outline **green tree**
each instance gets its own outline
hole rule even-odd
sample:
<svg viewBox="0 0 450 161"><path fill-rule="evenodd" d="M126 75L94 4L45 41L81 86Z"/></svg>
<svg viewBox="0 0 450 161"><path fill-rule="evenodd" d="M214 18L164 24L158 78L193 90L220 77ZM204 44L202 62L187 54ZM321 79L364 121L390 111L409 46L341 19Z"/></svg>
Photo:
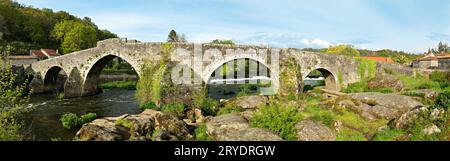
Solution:
<svg viewBox="0 0 450 161"><path fill-rule="evenodd" d="M21 134L22 124L17 118L21 116L22 113L26 111L25 108L26 105L29 101L29 95L27 91L27 81L21 83L17 83L16 76L13 72L9 63L4 64L3 59L0 63L1 68L0 69L0 141L8 141L23 140L23 135ZM8 53L3 51L1 52Z"/></svg>
<svg viewBox="0 0 450 161"><path fill-rule="evenodd" d="M359 51L354 48L353 46L347 45L339 45L335 46L332 46L326 49L325 50L326 53L333 54L337 54L341 55L352 56L356 57L360 56L360 55Z"/></svg>
<svg viewBox="0 0 450 161"><path fill-rule="evenodd" d="M180 37L178 34L175 30L171 30L169 33L167 40L167 42L187 42L186 37L183 33Z"/></svg>
<svg viewBox="0 0 450 161"><path fill-rule="evenodd" d="M215 44L222 44L231 45L235 45L235 43L231 40L221 40L218 39L214 40L210 43Z"/></svg>
<svg viewBox="0 0 450 161"><path fill-rule="evenodd" d="M94 47L97 41L97 35L96 31L94 27L85 23L70 20L68 21L64 21L57 24L52 32L52 36L59 41L62 42L60 50L64 53L68 53Z"/></svg>

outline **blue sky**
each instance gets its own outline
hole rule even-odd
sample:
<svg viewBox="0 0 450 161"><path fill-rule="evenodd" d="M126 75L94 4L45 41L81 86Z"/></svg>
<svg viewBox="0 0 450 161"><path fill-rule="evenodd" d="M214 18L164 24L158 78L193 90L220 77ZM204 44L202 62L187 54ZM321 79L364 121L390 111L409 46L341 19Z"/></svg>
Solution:
<svg viewBox="0 0 450 161"><path fill-rule="evenodd" d="M439 41L450 42L450 2L446 0L125 0L18 0L20 3L40 8L49 8L55 11L63 10L80 17L89 17L101 28L108 29L122 37L126 37L143 41L153 42L166 41L168 32L172 29L185 34L188 40L192 42L208 42L214 39L230 39L243 44L268 45L276 47L319 48L337 44L350 44L363 49L393 49L416 53L424 52L431 47L435 47Z"/></svg>

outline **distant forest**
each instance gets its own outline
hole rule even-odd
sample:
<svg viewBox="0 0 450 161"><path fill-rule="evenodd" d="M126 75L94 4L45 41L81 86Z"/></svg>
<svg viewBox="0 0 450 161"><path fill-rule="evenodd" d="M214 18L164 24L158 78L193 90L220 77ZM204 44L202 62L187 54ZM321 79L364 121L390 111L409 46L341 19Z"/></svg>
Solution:
<svg viewBox="0 0 450 161"><path fill-rule="evenodd" d="M58 49L62 54L85 49L95 46L97 41L117 37L117 35L107 30L99 29L95 23L93 23L89 17L80 18L63 11L54 12L53 10L45 8L41 9L35 8L31 6L26 6L10 0L0 0L0 53L6 53L12 55L21 55L28 54L30 49L39 49L43 48Z"/></svg>

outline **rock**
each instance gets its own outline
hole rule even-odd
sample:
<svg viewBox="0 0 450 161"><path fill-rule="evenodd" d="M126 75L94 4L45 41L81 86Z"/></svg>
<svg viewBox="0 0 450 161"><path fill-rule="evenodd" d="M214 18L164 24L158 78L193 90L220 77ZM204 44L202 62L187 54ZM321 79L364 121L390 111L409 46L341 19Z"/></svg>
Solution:
<svg viewBox="0 0 450 161"><path fill-rule="evenodd" d="M424 106L422 103L410 97L401 95L393 94L371 93L355 93L342 97L344 98L337 99L336 105L343 106L355 112L368 119L378 119L382 118L389 119L399 118L402 114L407 112L415 108Z"/></svg>
<svg viewBox="0 0 450 161"><path fill-rule="evenodd" d="M241 116L246 120L248 121L251 120L251 119L253 116L255 112L256 111L251 110L247 110L245 111L240 113L240 117Z"/></svg>
<svg viewBox="0 0 450 161"><path fill-rule="evenodd" d="M422 130L423 134L428 135L432 135L438 133L442 132L441 131L436 125L433 124L426 127L426 128Z"/></svg>
<svg viewBox="0 0 450 161"><path fill-rule="evenodd" d="M205 116L203 114L202 110L197 108L194 108L186 112L186 114L189 121L190 119L190 123L203 123L205 120Z"/></svg>
<svg viewBox="0 0 450 161"><path fill-rule="evenodd" d="M86 141L121 141L129 139L130 135L127 129L123 127L119 127L115 126L115 124L112 120L102 119L97 119L90 123L84 124L82 127L76 134L75 140Z"/></svg>
<svg viewBox="0 0 450 161"><path fill-rule="evenodd" d="M269 130L256 128L250 128L248 122L238 114L227 114L211 118L206 124L207 129L207 133L215 140L222 141L278 141L283 140L279 136Z"/></svg>
<svg viewBox="0 0 450 161"><path fill-rule="evenodd" d="M158 131L158 132L152 140L155 141L179 141L179 140L176 136L172 135L168 132L164 131Z"/></svg>
<svg viewBox="0 0 450 161"><path fill-rule="evenodd" d="M399 118L394 121L394 125L396 129L408 128L413 122L422 117L428 115L429 111L427 107L419 107L421 108L417 108L405 113L399 117Z"/></svg>
<svg viewBox="0 0 450 161"><path fill-rule="evenodd" d="M369 80L368 84L368 88L370 89L385 88L390 88L394 89L398 92L404 91L405 87L401 80L391 75L385 74L376 74L376 76L370 80Z"/></svg>
<svg viewBox="0 0 450 161"><path fill-rule="evenodd" d="M224 102L224 106L232 104L232 105L245 109L256 109L260 107L262 105L267 103L268 102L268 98L265 96L255 95L251 95L253 96L248 96L238 97Z"/></svg>
<svg viewBox="0 0 450 161"><path fill-rule="evenodd" d="M315 122L310 120L304 120L296 124L295 128L298 129L297 138L297 140L302 141L335 141L336 137L332 130L326 126L320 123Z"/></svg>
<svg viewBox="0 0 450 161"><path fill-rule="evenodd" d="M179 138L190 140L192 137L189 132L188 125L184 121L180 120L175 116L170 114L166 114L158 111L152 110L144 110L141 114L133 115L126 115L118 117L113 118L109 118L97 119L90 123L83 125L81 129L77 132L76 137L79 140L87 140L110 141L115 141L130 140L137 141L150 140L149 136L155 131L163 131L168 133ZM124 127L124 125L116 125L115 122L120 119L125 122L129 123L128 127Z"/></svg>
<svg viewBox="0 0 450 161"><path fill-rule="evenodd" d="M445 118L445 110L443 109L433 109L431 112L430 117L432 121L440 120Z"/></svg>
<svg viewBox="0 0 450 161"><path fill-rule="evenodd" d="M418 89L420 90L416 90L406 91L409 93L414 93L423 94L423 95L425 99L429 99L434 100L437 96L438 94L439 93L431 89Z"/></svg>

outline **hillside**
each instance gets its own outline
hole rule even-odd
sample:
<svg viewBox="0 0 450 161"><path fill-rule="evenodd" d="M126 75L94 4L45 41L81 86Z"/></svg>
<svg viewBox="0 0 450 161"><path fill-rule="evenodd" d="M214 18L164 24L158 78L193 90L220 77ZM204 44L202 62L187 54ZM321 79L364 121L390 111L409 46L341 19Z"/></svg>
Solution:
<svg viewBox="0 0 450 161"><path fill-rule="evenodd" d="M41 9L35 8L31 6L26 6L10 0L0 0L0 51L15 55L28 54L30 49L38 49L42 48L59 49L61 53L67 53L92 47L98 40L102 40L110 38L117 37L116 34L109 32L111 31L99 29L95 23L93 23L89 17L80 18L63 11L54 12L53 10L45 8Z"/></svg>

